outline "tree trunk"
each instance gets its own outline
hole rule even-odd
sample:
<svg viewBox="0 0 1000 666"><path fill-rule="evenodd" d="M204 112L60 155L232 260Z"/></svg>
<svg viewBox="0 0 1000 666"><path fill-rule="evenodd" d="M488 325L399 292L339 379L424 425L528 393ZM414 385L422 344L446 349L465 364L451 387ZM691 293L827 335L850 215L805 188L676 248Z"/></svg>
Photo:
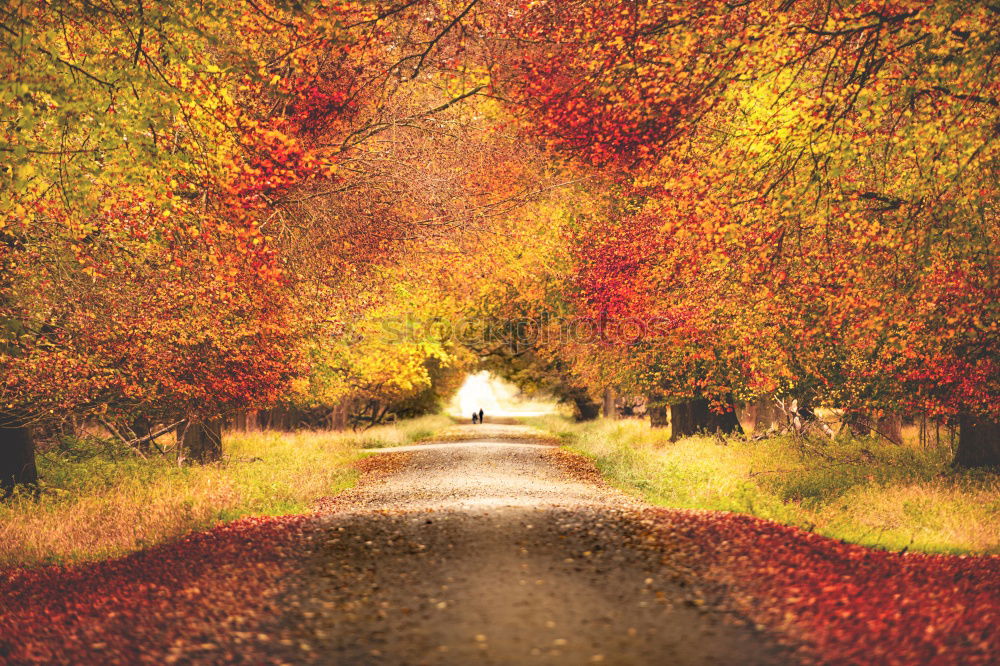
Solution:
<svg viewBox="0 0 1000 666"><path fill-rule="evenodd" d="M744 405L736 412L743 431L749 435L764 433L780 428L784 421L784 415L771 398L758 400Z"/></svg>
<svg viewBox="0 0 1000 666"><path fill-rule="evenodd" d="M709 400L702 398L671 405L671 441L676 441L680 438L690 436L701 432L727 434L736 434L742 432L740 424L733 407L732 400L729 398L729 410L722 414L715 413L710 409Z"/></svg>
<svg viewBox="0 0 1000 666"><path fill-rule="evenodd" d="M650 424L652 428L660 428L668 426L667 409L666 405L660 405L658 406L648 406L647 410L650 416Z"/></svg>
<svg viewBox="0 0 1000 666"><path fill-rule="evenodd" d="M693 435L707 425L707 401L701 401L706 403L705 415L701 416L698 404L699 400L692 400L670 405L670 414L671 434L670 441L674 442L681 438Z"/></svg>
<svg viewBox="0 0 1000 666"><path fill-rule="evenodd" d="M222 432L220 419L203 421L190 421L184 431L182 446L184 458L198 464L205 464L219 461L222 457Z"/></svg>
<svg viewBox="0 0 1000 666"><path fill-rule="evenodd" d="M902 444L902 419L900 415L890 412L877 419L865 413L853 412L844 416L843 421L854 437L864 437L873 433L895 444Z"/></svg>
<svg viewBox="0 0 1000 666"><path fill-rule="evenodd" d="M341 430L347 428L348 416L348 401L345 399L337 403L331 410L328 420L329 427L334 430Z"/></svg>
<svg viewBox="0 0 1000 666"><path fill-rule="evenodd" d="M587 421L595 419L600 415L600 406L588 397L577 397L572 399L576 409L576 419L579 421Z"/></svg>
<svg viewBox="0 0 1000 666"><path fill-rule="evenodd" d="M282 406L276 406L267 410L267 429L273 430L284 431L289 430L290 422L290 418L287 410Z"/></svg>
<svg viewBox="0 0 1000 666"><path fill-rule="evenodd" d="M761 421L760 417L762 402L758 401L739 405L737 412L737 416L745 432L752 434L756 432L758 421Z"/></svg>
<svg viewBox="0 0 1000 666"><path fill-rule="evenodd" d="M248 410L245 414L245 424L247 432L256 432L260 431L259 414L258 410Z"/></svg>
<svg viewBox="0 0 1000 666"><path fill-rule="evenodd" d="M390 408L392 404L387 402L381 409L382 410L375 414L375 418L372 425L379 425L384 423Z"/></svg>
<svg viewBox="0 0 1000 666"><path fill-rule="evenodd" d="M870 420L867 414L856 412L845 412L842 419L843 424L849 431L853 438L864 437L870 435L871 425Z"/></svg>
<svg viewBox="0 0 1000 666"><path fill-rule="evenodd" d="M903 445L902 427L903 423L902 418L899 414L893 413L887 413L876 421L874 430L881 436L894 444Z"/></svg>
<svg viewBox="0 0 1000 666"><path fill-rule="evenodd" d="M966 468L995 466L1000 467L1000 422L966 416L961 416L959 422L959 430L958 445L954 458L953 465Z"/></svg>
<svg viewBox="0 0 1000 666"><path fill-rule="evenodd" d="M603 416L607 419L616 419L618 416L615 402L616 398L616 393L614 388L609 386L604 389L603 400Z"/></svg>
<svg viewBox="0 0 1000 666"><path fill-rule="evenodd" d="M16 414L0 410L0 491L6 496L16 485L37 485L38 477L35 456L35 446L31 431Z"/></svg>

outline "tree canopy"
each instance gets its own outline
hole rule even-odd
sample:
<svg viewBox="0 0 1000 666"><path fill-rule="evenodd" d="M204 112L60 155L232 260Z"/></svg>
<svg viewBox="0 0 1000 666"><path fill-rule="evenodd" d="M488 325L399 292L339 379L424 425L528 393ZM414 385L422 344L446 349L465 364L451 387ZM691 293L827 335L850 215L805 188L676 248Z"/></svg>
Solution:
<svg viewBox="0 0 1000 666"><path fill-rule="evenodd" d="M528 387L552 391L586 411L608 385L662 405L701 399L723 413L736 403L779 399L871 417L924 414L990 434L969 463L1000 461L998 142L1000 138L1000 10L990 2L947 0L748 0L744 2L673 0L406 0L367 2L252 0L197 3L25 0L0 9L0 151L5 155L0 193L0 410L18 421L53 428L79 417L211 420L230 411L282 404L330 407L348 399L377 411L445 393L463 369L484 364Z"/></svg>

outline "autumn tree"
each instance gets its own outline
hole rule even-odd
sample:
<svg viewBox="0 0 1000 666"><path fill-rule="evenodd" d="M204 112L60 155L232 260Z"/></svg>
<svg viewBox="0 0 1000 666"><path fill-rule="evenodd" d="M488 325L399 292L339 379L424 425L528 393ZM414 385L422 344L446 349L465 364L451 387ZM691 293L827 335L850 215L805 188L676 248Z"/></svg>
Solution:
<svg viewBox="0 0 1000 666"><path fill-rule="evenodd" d="M217 432L213 419L234 406L275 400L301 370L301 337L305 328L272 239L264 230L274 200L312 180L331 178L333 149L306 141L318 122L328 127L355 110L349 100L359 86L355 69L371 51L379 51L375 12L355 5L319 5L309 15L251 3L175 8L158 3L120 8L111 3L80 8L68 3L26 3L5 11L4 150L13 155L3 202L4 263L14 271L2 297L9 334L4 356L4 404L23 421L44 422L66 413L178 412L187 419L185 441L198 442L194 457L210 460L219 457L218 445L203 446L202 431ZM363 43L344 32L353 23L372 41ZM331 49L345 56L330 64Z"/></svg>
<svg viewBox="0 0 1000 666"><path fill-rule="evenodd" d="M525 41L524 57L513 62L506 83L530 128L587 164L614 170L643 200L636 213L658 217L648 241L678 245L681 250L652 258L675 286L658 293L679 317L675 330L694 322L696 349L671 341L657 346L658 363L683 370L670 384L708 386L745 395L796 396L799 402L830 404L873 417L918 410L961 421L967 434L956 461L997 462L976 432L990 432L996 419L996 349L995 272L996 92L992 58L997 12L987 4L912 2L890 2L876 9L865 3L686 3L537 3L513 21ZM594 280L591 295L622 281L609 273ZM969 446L983 453L966 457Z"/></svg>
<svg viewBox="0 0 1000 666"><path fill-rule="evenodd" d="M582 0L523 3L420 0L394 3L113 3L27 2L1 11L0 149L8 156L0 198L0 363L4 485L34 479L27 425L50 429L66 416L99 418L113 428L138 418L185 421L188 458L210 461L220 456L218 418L231 411L281 404L377 403L377 415L435 389L476 356L524 385L546 388L588 410L609 386L677 406L677 433L700 428L732 430L735 402L795 405L796 420L820 404L841 407L860 432L917 412L960 424L959 464L998 462L997 83L994 60L999 13L986 2L727 2ZM447 344L424 335L387 343L379 323L412 311L421 317L530 323L557 336L530 342ZM566 319L597 326L594 340L563 337ZM608 333L634 319L643 335Z"/></svg>

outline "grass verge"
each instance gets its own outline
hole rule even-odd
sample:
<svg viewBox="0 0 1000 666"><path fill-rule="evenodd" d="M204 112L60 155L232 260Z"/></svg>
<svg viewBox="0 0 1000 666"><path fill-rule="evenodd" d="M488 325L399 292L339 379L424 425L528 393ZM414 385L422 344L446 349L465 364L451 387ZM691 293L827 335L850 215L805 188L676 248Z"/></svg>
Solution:
<svg viewBox="0 0 1000 666"><path fill-rule="evenodd" d="M353 438L360 448L382 448L407 445L422 440L426 439L444 429L455 424L455 419L445 414L434 414L400 421L393 425L376 427L363 432L353 433L344 433Z"/></svg>
<svg viewBox="0 0 1000 666"><path fill-rule="evenodd" d="M557 435L570 449L590 457L604 477L615 486L660 506L718 510L749 514L812 530L822 535L872 547L939 553L1000 553L1000 476L983 472L956 472L949 467L951 454L947 447L928 449L883 444L872 440L853 440L820 445L805 445L788 435L755 442L735 438L691 437L670 444L667 429L651 429L647 421L627 420L574 423L559 415L527 419L526 423Z"/></svg>
<svg viewBox="0 0 1000 666"><path fill-rule="evenodd" d="M61 448L40 453L38 463L43 487L39 497L17 496L0 503L0 567L87 561L119 556L222 522L248 515L278 515L307 512L317 499L343 491L357 480L353 463L365 455L360 449L411 443L452 422L447 417L429 416L362 431L227 433L224 439L225 460L218 464L194 467L178 467L170 457L144 460L117 446L98 441L74 442Z"/></svg>

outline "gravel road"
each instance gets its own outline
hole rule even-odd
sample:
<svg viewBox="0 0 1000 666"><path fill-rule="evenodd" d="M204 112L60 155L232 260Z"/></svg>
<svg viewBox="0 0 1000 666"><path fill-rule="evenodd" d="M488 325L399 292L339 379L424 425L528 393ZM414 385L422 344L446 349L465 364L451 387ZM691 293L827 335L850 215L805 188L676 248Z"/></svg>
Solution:
<svg viewBox="0 0 1000 666"><path fill-rule="evenodd" d="M684 577L642 526L641 507L622 494L567 472L556 447L541 440L526 426L487 423L479 426L456 426L444 432L441 441L385 450L375 466L389 469L337 498L322 514L318 529L313 530L302 573L285 596L280 634L294 637L298 657L329 664L772 664L789 662L788 653L732 615L713 609L691 591L697 582Z"/></svg>

